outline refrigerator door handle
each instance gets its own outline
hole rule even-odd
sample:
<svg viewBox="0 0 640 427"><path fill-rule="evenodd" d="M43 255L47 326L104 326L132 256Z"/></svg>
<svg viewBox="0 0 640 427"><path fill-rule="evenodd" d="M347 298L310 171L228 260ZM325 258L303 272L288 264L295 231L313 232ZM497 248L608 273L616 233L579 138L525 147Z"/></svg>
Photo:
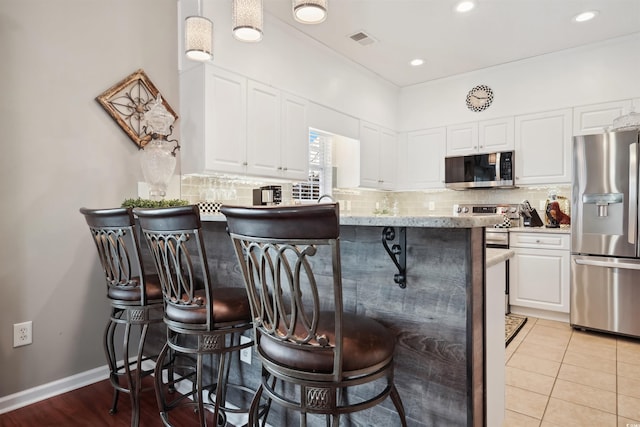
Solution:
<svg viewBox="0 0 640 427"><path fill-rule="evenodd" d="M613 261L597 260L576 258L575 260L576 264L582 265L602 267L611 268L616 268L634 270L640 270L640 264L633 263L611 262Z"/></svg>
<svg viewBox="0 0 640 427"><path fill-rule="evenodd" d="M638 159L637 157L638 143L636 142L629 145L629 197L628 220L628 241L631 245L636 243L637 228L636 230L637 222L638 208L637 204L638 202L637 198L638 190Z"/></svg>

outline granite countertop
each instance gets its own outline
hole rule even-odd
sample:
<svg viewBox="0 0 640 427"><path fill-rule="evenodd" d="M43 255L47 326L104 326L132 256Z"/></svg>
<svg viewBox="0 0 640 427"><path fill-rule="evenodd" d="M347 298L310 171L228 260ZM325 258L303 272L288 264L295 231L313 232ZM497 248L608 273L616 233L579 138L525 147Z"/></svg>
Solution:
<svg viewBox="0 0 640 427"><path fill-rule="evenodd" d="M436 228L463 228L490 227L502 220L502 215L472 216L465 217L448 215L437 216L366 216L340 216L340 225L373 226L417 227ZM227 221L223 214L215 214L213 215L201 215L201 221Z"/></svg>
<svg viewBox="0 0 640 427"><path fill-rule="evenodd" d="M513 250L509 249L487 248L486 251L486 258L485 262L487 268L509 259L513 257L515 253Z"/></svg>

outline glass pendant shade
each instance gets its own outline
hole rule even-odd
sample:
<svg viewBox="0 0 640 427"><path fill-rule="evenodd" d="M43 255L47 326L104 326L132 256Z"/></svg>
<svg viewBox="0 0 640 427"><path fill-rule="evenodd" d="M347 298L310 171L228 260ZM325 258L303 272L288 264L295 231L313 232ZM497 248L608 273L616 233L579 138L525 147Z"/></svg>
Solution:
<svg viewBox="0 0 640 427"><path fill-rule="evenodd" d="M212 57L213 33L213 24L209 19L199 16L191 16L186 18L185 23L185 52L188 58L193 60L204 61L210 60Z"/></svg>
<svg viewBox="0 0 640 427"><path fill-rule="evenodd" d="M262 0L233 0L232 23L232 29L234 37L240 41L251 42L256 42L262 39L263 29L263 9Z"/></svg>
<svg viewBox="0 0 640 427"><path fill-rule="evenodd" d="M315 24L323 22L326 19L328 10L328 0L293 0L293 14L296 21L307 24Z"/></svg>

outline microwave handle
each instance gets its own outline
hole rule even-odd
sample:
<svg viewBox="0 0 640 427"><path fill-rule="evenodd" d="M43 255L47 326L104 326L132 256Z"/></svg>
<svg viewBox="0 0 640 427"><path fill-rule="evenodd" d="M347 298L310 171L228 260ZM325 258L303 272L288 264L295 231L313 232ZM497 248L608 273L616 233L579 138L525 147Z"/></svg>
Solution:
<svg viewBox="0 0 640 427"><path fill-rule="evenodd" d="M496 160L495 164L496 172L495 174L497 182L502 180L501 173L501 153L497 152L499 153L496 153Z"/></svg>

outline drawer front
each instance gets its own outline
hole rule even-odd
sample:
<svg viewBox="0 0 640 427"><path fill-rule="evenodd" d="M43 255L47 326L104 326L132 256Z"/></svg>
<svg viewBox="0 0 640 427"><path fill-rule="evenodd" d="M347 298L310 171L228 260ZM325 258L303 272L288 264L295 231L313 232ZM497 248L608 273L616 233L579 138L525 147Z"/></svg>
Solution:
<svg viewBox="0 0 640 427"><path fill-rule="evenodd" d="M517 248L519 247L524 248L556 249L570 250L570 234L540 233L511 233L510 238L510 247Z"/></svg>

